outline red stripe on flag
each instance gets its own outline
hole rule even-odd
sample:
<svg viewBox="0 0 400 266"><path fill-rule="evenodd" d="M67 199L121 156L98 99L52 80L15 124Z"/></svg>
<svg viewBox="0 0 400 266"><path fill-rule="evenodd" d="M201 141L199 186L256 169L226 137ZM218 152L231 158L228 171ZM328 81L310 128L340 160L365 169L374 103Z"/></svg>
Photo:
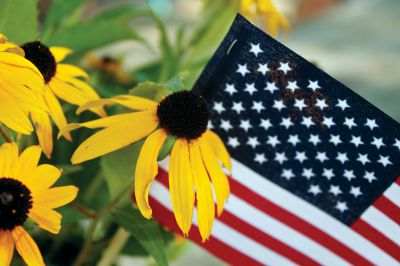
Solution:
<svg viewBox="0 0 400 266"><path fill-rule="evenodd" d="M318 228L308 223L294 214L282 208L270 201L262 197L241 184L232 178L230 180L231 188L231 192L243 200L254 206L265 213L277 219L313 240L324 246L352 264L355 265L374 265L356 252ZM264 192L268 194L268 191Z"/></svg>
<svg viewBox="0 0 400 266"><path fill-rule="evenodd" d="M380 196L373 204L374 206L387 216L392 220L398 224L400 224L400 208L387 198L384 196Z"/></svg>
<svg viewBox="0 0 400 266"><path fill-rule="evenodd" d="M362 235L376 245L389 254L394 258L400 261L400 247L395 243L391 240L386 237L381 233L367 223L361 219L358 219L351 227L357 232Z"/></svg>
<svg viewBox="0 0 400 266"><path fill-rule="evenodd" d="M231 227L264 246L285 257L300 265L320 265L320 264L297 250L293 248L273 237L267 234L253 226L248 224L246 221L235 216L229 212L225 210L222 215L223 216L218 217L218 220ZM161 183L168 189L168 176L167 172L162 169L160 169L157 179Z"/></svg>
<svg viewBox="0 0 400 266"><path fill-rule="evenodd" d="M189 233L189 238L203 248L207 250L211 253L220 258L226 262L232 265L247 265L252 266L263 265L237 250L224 243L217 239L211 236L209 240L204 243L201 242L200 234L197 227L193 225ZM172 212L171 212L161 204L154 198L150 195L150 204L153 210L154 216L159 222L161 224L167 227L174 232L182 236L182 233L175 221L175 218Z"/></svg>
<svg viewBox="0 0 400 266"><path fill-rule="evenodd" d="M400 184L400 177L399 177L395 180L395 184L396 182L399 186Z"/></svg>

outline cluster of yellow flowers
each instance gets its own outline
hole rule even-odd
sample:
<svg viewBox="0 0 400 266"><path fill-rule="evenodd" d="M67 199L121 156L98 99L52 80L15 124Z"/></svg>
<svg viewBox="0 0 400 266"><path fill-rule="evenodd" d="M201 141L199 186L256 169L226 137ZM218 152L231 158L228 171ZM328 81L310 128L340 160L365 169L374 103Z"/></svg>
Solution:
<svg viewBox="0 0 400 266"><path fill-rule="evenodd" d="M210 235L215 217L214 192L217 205L217 215L221 214L230 192L228 179L222 169L222 165L231 170L230 157L221 139L207 128L209 113L207 104L203 98L190 91L184 91L172 93L159 102L130 95L123 95L101 100L96 91L83 80L88 79L88 74L76 66L60 63L72 51L62 47L49 47L37 41L18 46L8 42L4 35L0 35L0 97L3 101L0 105L0 123L21 135L30 135L34 130L37 134L40 146L31 146L20 154L17 144L12 142L3 144L0 149L0 265L10 265L15 247L24 260L29 265L44 265L44 261L36 244L23 228L27 218L31 218L42 228L52 233L58 233L61 226L61 215L52 209L65 205L76 198L78 190L75 186L69 186L50 188L61 175L61 170L49 164L38 165L41 152L50 158L53 150L52 119L59 130L59 136L71 140L70 131L81 127L103 128L83 142L75 152L71 160L74 165L106 154L141 140L145 139L136 166L134 191L138 208L146 218L151 218L152 212L148 199L149 188L158 171L157 157L169 134L177 138L171 152L169 167L169 184L172 203L176 220L183 233L187 235L191 227L195 201L197 205L199 229L204 242ZM58 99L79 106L77 113L89 110L103 118L79 124L68 124ZM129 113L107 116L103 106L118 104L134 111Z"/></svg>

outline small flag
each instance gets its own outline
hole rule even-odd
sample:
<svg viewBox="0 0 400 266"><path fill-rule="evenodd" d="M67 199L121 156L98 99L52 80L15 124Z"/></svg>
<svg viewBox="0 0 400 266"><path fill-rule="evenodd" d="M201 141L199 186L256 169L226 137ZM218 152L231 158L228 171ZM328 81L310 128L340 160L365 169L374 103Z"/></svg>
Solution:
<svg viewBox="0 0 400 266"><path fill-rule="evenodd" d="M226 37L196 83L194 90L206 97L213 113L209 126L225 141L233 159L233 172L230 178L231 194L223 214L215 222L210 240L203 244L196 228L191 229L189 238L229 264L237 265L400 265L400 125L388 116L348 88L257 28L242 17L238 15ZM168 190L167 163L162 161L160 174L150 191L155 218L174 231L179 232L173 214Z"/></svg>

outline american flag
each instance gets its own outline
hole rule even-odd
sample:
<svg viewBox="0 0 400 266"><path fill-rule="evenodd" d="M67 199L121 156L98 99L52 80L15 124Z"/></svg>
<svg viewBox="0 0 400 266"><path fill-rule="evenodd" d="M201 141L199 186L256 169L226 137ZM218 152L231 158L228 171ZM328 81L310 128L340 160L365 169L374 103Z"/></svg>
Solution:
<svg viewBox="0 0 400 266"><path fill-rule="evenodd" d="M203 244L196 226L190 231L189 238L231 265L400 265L400 129L400 125L388 116L351 90L272 38L238 15L229 32L197 82L194 89L206 97L213 112L209 127L219 134L227 145L233 159L233 171L230 181L232 193L222 216L215 221L210 241ZM150 194L155 218L174 231L179 232L173 215L168 189L167 162L163 161L158 179L151 186Z"/></svg>

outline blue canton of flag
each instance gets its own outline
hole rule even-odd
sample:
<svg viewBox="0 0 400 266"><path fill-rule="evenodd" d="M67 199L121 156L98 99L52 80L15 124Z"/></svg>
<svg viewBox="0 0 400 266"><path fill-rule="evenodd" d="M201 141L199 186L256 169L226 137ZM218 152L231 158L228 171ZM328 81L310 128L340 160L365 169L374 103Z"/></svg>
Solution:
<svg viewBox="0 0 400 266"><path fill-rule="evenodd" d="M191 230L189 238L228 263L237 265L400 265L400 125L395 121L344 85L275 40L238 15L224 40L196 83L194 90L206 98L212 110L212 115L209 125L225 142L232 157L231 194L223 214L215 221L210 240L203 244L197 230ZM178 232L179 230L174 221L166 184L167 163L162 162L159 179L149 192L154 201L155 217L163 224Z"/></svg>

